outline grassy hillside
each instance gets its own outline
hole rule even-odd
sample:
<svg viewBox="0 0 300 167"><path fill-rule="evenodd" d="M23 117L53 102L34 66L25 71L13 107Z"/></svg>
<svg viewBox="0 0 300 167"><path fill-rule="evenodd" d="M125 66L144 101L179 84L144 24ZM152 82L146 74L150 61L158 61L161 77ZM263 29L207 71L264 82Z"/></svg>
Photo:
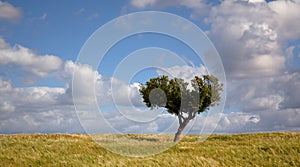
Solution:
<svg viewBox="0 0 300 167"><path fill-rule="evenodd" d="M208 139L203 142L198 141L199 136L186 136L181 142L162 153L155 155L142 158L132 158L112 153L101 147L92 140L89 136L83 135L52 134L50 135L0 135L0 166L100 166L193 166L300 166L300 133L261 133L257 134L225 135L211 135ZM140 138L147 139L148 135L129 135L138 141ZM151 142L160 142L154 140Z"/></svg>

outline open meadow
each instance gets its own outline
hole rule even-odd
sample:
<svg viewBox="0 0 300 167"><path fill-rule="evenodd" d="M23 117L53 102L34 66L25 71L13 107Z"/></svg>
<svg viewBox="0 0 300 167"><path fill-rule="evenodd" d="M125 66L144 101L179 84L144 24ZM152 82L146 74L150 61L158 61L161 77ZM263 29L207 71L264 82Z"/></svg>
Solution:
<svg viewBox="0 0 300 167"><path fill-rule="evenodd" d="M161 153L150 156L140 157L129 157L113 153L103 148L92 140L90 136L75 134L50 134L46 135L42 134L22 135L24 134L12 135L0 135L0 166L300 166L300 133L292 132L284 133L265 133L249 134L227 135L211 135L204 141L199 141L199 136L195 135L190 135L186 136L177 144ZM131 134L126 136L132 140L145 141L147 146L146 148L152 146L159 146L161 142L164 142L164 136L146 135L137 135ZM131 149L139 149L133 141L127 143L132 145ZM101 138L109 141L109 137L105 136ZM123 149L116 146L113 148Z"/></svg>

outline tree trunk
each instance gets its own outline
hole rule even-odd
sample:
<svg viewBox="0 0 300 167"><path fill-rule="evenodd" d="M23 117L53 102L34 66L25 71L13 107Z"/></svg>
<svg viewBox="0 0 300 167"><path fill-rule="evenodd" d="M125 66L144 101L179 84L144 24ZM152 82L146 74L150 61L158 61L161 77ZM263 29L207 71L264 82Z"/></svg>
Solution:
<svg viewBox="0 0 300 167"><path fill-rule="evenodd" d="M178 142L180 138L181 133L183 129L181 129L179 128L175 135L174 140L174 142Z"/></svg>
<svg viewBox="0 0 300 167"><path fill-rule="evenodd" d="M180 138L180 136L182 132L190 120L191 119L187 119L182 122L182 123L179 121L180 124L178 129L176 133L173 141L176 142L178 142Z"/></svg>

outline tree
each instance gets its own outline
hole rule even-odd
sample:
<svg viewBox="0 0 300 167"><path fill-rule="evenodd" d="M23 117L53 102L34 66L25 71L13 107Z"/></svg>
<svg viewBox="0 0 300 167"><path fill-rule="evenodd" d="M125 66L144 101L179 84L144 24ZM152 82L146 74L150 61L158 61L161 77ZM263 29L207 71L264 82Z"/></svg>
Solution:
<svg viewBox="0 0 300 167"><path fill-rule="evenodd" d="M190 84L182 79L178 78L170 79L166 76L159 76L155 78L151 78L145 85L141 84L139 91L143 98L143 102L147 105L146 106L152 109L155 107L163 107L167 109L168 113L175 114L178 118L179 123L179 127L176 134L175 133L174 142L179 141L181 133L191 120L195 118L196 114L199 114L207 110L212 106L217 105L217 102L221 99L220 94L222 90L223 84L219 83L218 79L211 75L204 75L201 77L196 76L191 80Z"/></svg>

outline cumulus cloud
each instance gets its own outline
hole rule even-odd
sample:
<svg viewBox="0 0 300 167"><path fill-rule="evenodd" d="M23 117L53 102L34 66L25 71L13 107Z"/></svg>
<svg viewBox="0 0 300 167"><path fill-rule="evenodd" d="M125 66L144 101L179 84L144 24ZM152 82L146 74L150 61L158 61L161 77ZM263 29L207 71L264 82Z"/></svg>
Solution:
<svg viewBox="0 0 300 167"><path fill-rule="evenodd" d="M299 19L300 15L300 9L299 2L289 1L273 1L268 3L262 1L259 3L236 1L224 1L219 5L213 7L208 18L204 20L211 25L211 29L209 30L208 34L216 46L223 60L227 75L231 77L247 77L272 76L283 73L285 69L285 64L287 60L287 57L284 52L289 41L300 38L299 30L294 27L300 27L299 23L294 21Z"/></svg>
<svg viewBox="0 0 300 167"><path fill-rule="evenodd" d="M275 13L274 16L275 14L276 19L274 19L275 23L276 21L278 26L278 31L280 32L280 36L281 40L285 40L298 39L300 35L300 31L298 27L300 26L300 23L297 21L295 21L300 19L300 2L298 1L294 1L286 0L288 1L281 0L279 1L273 1L267 4Z"/></svg>
<svg viewBox="0 0 300 167"><path fill-rule="evenodd" d="M220 121L218 122L215 121L217 124L214 130L214 132L219 133L234 133L249 132L257 130L255 128L260 121L260 116L258 115L241 112L231 112L229 113L225 113L213 114L209 116L206 119L213 121L215 117L220 117ZM196 126L194 127L201 127L204 125L198 126L200 125ZM209 120L207 123L208 124L210 124ZM193 130L196 130L196 128L193 128Z"/></svg>
<svg viewBox="0 0 300 167"><path fill-rule="evenodd" d="M294 122L300 121L299 102L300 94L299 96L300 83L299 79L300 73L298 72L293 72L293 73L272 77L244 79L242 80L230 80L228 84L229 86L229 90L227 100L227 109L233 107L238 108L245 113L257 115L261 118L259 122L254 129L257 131L268 131L279 130L283 131L288 130L299 130L299 125Z"/></svg>
<svg viewBox="0 0 300 167"><path fill-rule="evenodd" d="M291 31L295 25L299 27L299 23L294 20L298 20L300 8L298 2L291 1L255 2L225 1L219 5L213 7L209 17L205 21L212 26L208 34L216 46L222 58L225 68L229 87L227 108L234 107L238 107L242 112L256 114L260 116L260 120L254 129L263 131L270 130L289 130L297 129L297 125L290 122L292 120L300 121L299 112L298 107L299 91L299 71L289 72L286 66L286 62L294 56L293 48L296 46L289 46L288 42L300 37L298 30ZM288 15L289 19L285 19Z"/></svg>
<svg viewBox="0 0 300 167"><path fill-rule="evenodd" d="M1 121L0 126L0 133L34 133L41 132L39 133L58 132L71 132L75 133L76 131L80 132L82 130L78 124L77 118L74 112L74 108L72 105L64 104L59 104L58 99L60 95L64 94L65 90L64 88L38 87L26 87L22 88L10 88L9 93L5 93L1 92L1 97L0 110L1 115L0 118Z"/></svg>
<svg viewBox="0 0 300 167"><path fill-rule="evenodd" d="M25 71L39 77L45 77L50 74L51 71L56 71L62 68L63 62L59 57L52 55L45 55L41 56L29 49L20 45L11 46L7 43L3 40L5 39L0 38L0 65L8 65L20 67Z"/></svg>
<svg viewBox="0 0 300 167"><path fill-rule="evenodd" d="M270 9L266 3L252 3L252 4L236 1L225 1L218 6L213 7L209 17L205 21L211 25L211 29L208 34L216 46L222 58L226 70L226 74L231 77L246 77L269 76L276 75L284 70L285 58L282 52L282 47L281 42L279 39L280 34L277 30L277 26L275 22L275 17L274 12Z"/></svg>
<svg viewBox="0 0 300 167"><path fill-rule="evenodd" d="M0 19L5 20L11 21L13 22L17 20L21 17L21 11L20 9L15 7L9 3L8 2L4 2L0 1Z"/></svg>
<svg viewBox="0 0 300 167"><path fill-rule="evenodd" d="M5 101L0 104L0 109L1 113L4 112L11 112L15 111L15 107L9 102Z"/></svg>
<svg viewBox="0 0 300 167"><path fill-rule="evenodd" d="M39 78L45 78L49 77L58 79L65 83L65 87L30 86L19 87L15 87L13 78L17 77L17 73L13 73L10 77L5 76L6 70L0 73L0 91L1 133L15 133L22 132L26 133L39 132L81 132L82 130L76 115L73 100L74 90L76 90L75 94L81 108L90 109L90 105L96 100L99 106L110 105L130 106L131 105L141 106L142 102L138 92L139 84L135 83L131 84L124 83L123 81L111 77L105 78L89 65L85 64L78 64L71 61L64 61L58 57L53 55L39 55L28 48L19 45L11 46L2 39L0 39L0 67L3 68L9 67L23 70L25 77L33 75ZM73 78L74 71L76 71L75 77Z"/></svg>
<svg viewBox="0 0 300 167"><path fill-rule="evenodd" d="M139 85L138 83L128 84L122 81L112 77L103 77L98 71L94 70L91 66L84 64L77 64L71 61L66 61L62 72L60 72L60 76L68 83L68 87L66 91L68 95L64 95L64 101L70 99L74 98L78 103L85 105L90 104L95 102L95 97L97 102L100 106L112 104L129 106L132 105L140 105L142 104L138 89Z"/></svg>
<svg viewBox="0 0 300 167"><path fill-rule="evenodd" d="M123 111L113 110L110 112L104 112L103 115L109 125L119 133L152 133L156 134L167 133L175 133L178 127L178 122L175 116L168 114L160 112L156 112L155 115L154 119L146 120L144 119L148 119L145 116L146 114L147 116L147 112L152 112L147 109L143 108L144 111L131 111L131 113L129 113L130 111L123 113ZM135 119L129 115L134 113L135 112L144 112L144 116L143 116L141 115L137 116L139 117L134 117L136 118L140 117L142 119Z"/></svg>
<svg viewBox="0 0 300 167"><path fill-rule="evenodd" d="M55 125L56 128L53 128L53 125L49 122L56 121L49 117L44 117L40 114L42 113L46 114L54 108L59 108L59 111L62 111L66 113L73 112L70 109L66 112L64 105L56 106L57 100L59 96L65 92L65 88L45 87L37 87L39 86L31 87L14 87L14 84L12 78L7 78L10 80L6 80L0 75L0 113L0 133L17 133L24 132L22 133L31 132L50 132L48 131L50 128L56 129L60 126L64 126L64 122L61 122L60 125ZM14 58L10 58L8 57L14 54L5 55L10 52L10 46L5 42L3 46L3 39L0 51L1 59L0 67L5 67L6 63L10 62L14 62L15 67L25 65L23 64L18 64ZM44 126L41 126L34 121L38 119L40 123L44 121ZM34 131L34 129L39 129L40 127L40 131ZM21 53L17 52L16 56ZM64 131L67 129L59 129ZM5 58L2 56L8 56ZM27 58L23 58L24 61ZM28 121L32 119L32 122ZM39 68L37 67L31 67L34 68ZM77 117L72 117L75 119Z"/></svg>
<svg viewBox="0 0 300 167"><path fill-rule="evenodd" d="M75 113L73 112L74 108L60 106L59 108L52 107L54 108L50 109L49 107L38 110L33 107L34 111L30 111L29 109L24 109L22 113L20 110L16 109L15 113L12 114L1 120L0 126L1 128L1 133L85 133L82 129Z"/></svg>
<svg viewBox="0 0 300 167"><path fill-rule="evenodd" d="M0 39L0 65L1 69L14 68L23 70L24 77L35 75L38 78L55 77L66 83L66 87L45 87L36 86L14 87L14 79L19 74L15 73L11 74L7 77L7 70L1 71L0 84L0 105L1 133L15 133L22 132L26 133L37 132L61 132L72 131L70 132L82 131L78 122L73 104L69 85L72 81L73 69L76 65L70 61L64 62L59 57L52 55L39 55L28 48L19 45L11 46L2 39ZM89 81L90 74L94 74L96 71L91 71L88 67L82 66L80 71L82 72L82 81ZM84 89L90 88L89 85L84 85ZM62 101L63 98L66 101ZM65 103L67 101L70 103Z"/></svg>

